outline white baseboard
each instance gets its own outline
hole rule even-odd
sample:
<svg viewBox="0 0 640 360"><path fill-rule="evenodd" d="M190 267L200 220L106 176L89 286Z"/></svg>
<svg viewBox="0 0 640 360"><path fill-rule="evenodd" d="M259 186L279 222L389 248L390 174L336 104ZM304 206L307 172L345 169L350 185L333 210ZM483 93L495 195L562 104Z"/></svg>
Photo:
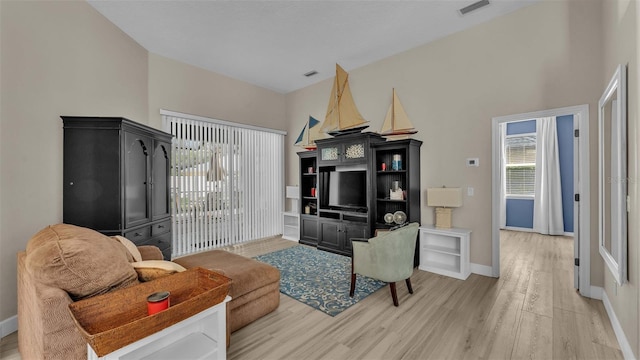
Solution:
<svg viewBox="0 0 640 360"><path fill-rule="evenodd" d="M18 324L17 315L15 315L11 317L0 322L0 338L8 335L18 330Z"/></svg>
<svg viewBox="0 0 640 360"><path fill-rule="evenodd" d="M493 276L492 267L490 266L483 265L472 263L470 263L470 269L472 273L489 277L495 277Z"/></svg>
<svg viewBox="0 0 640 360"><path fill-rule="evenodd" d="M583 295L593 299L602 300L603 300L604 289L601 287L595 286L591 286L589 290L589 294L583 294Z"/></svg>
<svg viewBox="0 0 640 360"><path fill-rule="evenodd" d="M516 227L510 226L505 226L504 229L507 230L525 232L536 232L531 228Z"/></svg>
<svg viewBox="0 0 640 360"><path fill-rule="evenodd" d="M525 232L537 232L532 228L527 228L508 226L503 227L505 228L501 228L501 230L507 230ZM568 236L573 237L575 233L571 232L565 232L564 231L563 236Z"/></svg>
<svg viewBox="0 0 640 360"><path fill-rule="evenodd" d="M602 300L617 339L624 357L626 359L635 359L633 352L629 343L626 337L619 321L616 315L606 294L606 292L602 291Z"/></svg>

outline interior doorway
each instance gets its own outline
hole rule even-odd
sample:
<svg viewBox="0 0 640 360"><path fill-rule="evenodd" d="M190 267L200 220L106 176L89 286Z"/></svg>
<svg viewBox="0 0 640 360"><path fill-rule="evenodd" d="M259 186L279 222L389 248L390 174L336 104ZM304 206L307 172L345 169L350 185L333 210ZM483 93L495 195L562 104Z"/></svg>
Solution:
<svg viewBox="0 0 640 360"><path fill-rule="evenodd" d="M574 142L574 149L573 186L575 195L573 221L575 267L574 268L574 286L579 289L581 295L591 297L590 282L589 212L589 120L588 105L577 106L546 110L534 112L496 117L492 119L492 255L493 261L492 272L494 277L500 277L500 222L501 216L500 212L501 206L501 167L500 124L554 116L573 115L574 131L577 136Z"/></svg>

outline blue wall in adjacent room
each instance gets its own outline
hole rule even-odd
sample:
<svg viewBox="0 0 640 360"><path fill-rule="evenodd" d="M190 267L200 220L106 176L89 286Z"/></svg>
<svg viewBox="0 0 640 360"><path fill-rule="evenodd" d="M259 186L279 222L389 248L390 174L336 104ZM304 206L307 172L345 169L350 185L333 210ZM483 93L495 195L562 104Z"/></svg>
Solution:
<svg viewBox="0 0 640 360"><path fill-rule="evenodd" d="M511 227L526 228L533 229L533 219L534 203L533 199L507 199L506 204L506 224Z"/></svg>
<svg viewBox="0 0 640 360"><path fill-rule="evenodd" d="M556 117L558 141L561 178L562 196L563 212L564 228L565 232L574 232L574 171L573 167L574 155L574 132L573 115L567 115Z"/></svg>
<svg viewBox="0 0 640 360"><path fill-rule="evenodd" d="M535 119L531 120L507 123L506 135L512 135L528 133L536 133L536 120Z"/></svg>
<svg viewBox="0 0 640 360"><path fill-rule="evenodd" d="M561 177L563 212L564 228L565 232L574 232L573 223L574 219L573 212L573 208L574 204L573 199L574 194L573 187L573 143L574 139L573 128L573 115L566 115L556 117L558 138L559 156ZM533 229L533 199L520 199L507 199L506 204L506 225L510 227L525 228ZM536 132L536 120L526 120L507 124L507 135L511 135Z"/></svg>

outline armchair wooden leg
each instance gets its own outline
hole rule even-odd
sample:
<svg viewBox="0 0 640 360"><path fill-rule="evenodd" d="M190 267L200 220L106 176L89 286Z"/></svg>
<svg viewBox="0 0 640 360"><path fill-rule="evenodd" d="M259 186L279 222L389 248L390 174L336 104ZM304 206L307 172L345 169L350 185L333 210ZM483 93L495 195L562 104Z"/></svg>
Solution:
<svg viewBox="0 0 640 360"><path fill-rule="evenodd" d="M350 293L350 297L354 297L356 279L356 275L354 271L354 267L353 256L351 259L351 276Z"/></svg>
<svg viewBox="0 0 640 360"><path fill-rule="evenodd" d="M354 296L356 280L356 274L352 273L351 278L350 293L350 297L352 297Z"/></svg>
<svg viewBox="0 0 640 360"><path fill-rule="evenodd" d="M396 286L395 282L391 282L393 283L389 283L394 306L399 306L399 304L397 296Z"/></svg>
<svg viewBox="0 0 640 360"><path fill-rule="evenodd" d="M406 281L406 284L408 288L409 293L412 294L413 294L413 291L411 283L410 278L408 278L404 281Z"/></svg>

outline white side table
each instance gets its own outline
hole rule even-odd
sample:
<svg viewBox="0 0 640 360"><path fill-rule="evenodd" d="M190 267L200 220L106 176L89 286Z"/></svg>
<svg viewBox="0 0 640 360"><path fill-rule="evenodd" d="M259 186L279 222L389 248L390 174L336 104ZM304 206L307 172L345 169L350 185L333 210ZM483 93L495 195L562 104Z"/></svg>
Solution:
<svg viewBox="0 0 640 360"><path fill-rule="evenodd" d="M99 358L88 344L88 360L104 359L109 360L115 359L122 360L145 359L151 360L172 359L213 359L226 360L226 303L232 299L229 295L222 302L199 313L149 336Z"/></svg>
<svg viewBox="0 0 640 360"><path fill-rule="evenodd" d="M432 225L421 226L419 231L420 245L420 260L419 269L464 280L470 275L469 247L471 230L458 228L447 228L449 229L436 228Z"/></svg>

